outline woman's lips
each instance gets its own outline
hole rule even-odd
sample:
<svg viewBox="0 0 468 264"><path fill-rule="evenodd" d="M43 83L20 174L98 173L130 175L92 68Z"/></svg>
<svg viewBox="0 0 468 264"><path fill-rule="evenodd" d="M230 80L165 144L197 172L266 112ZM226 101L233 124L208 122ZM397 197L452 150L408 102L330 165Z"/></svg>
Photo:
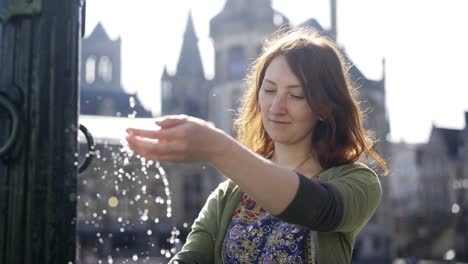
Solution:
<svg viewBox="0 0 468 264"><path fill-rule="evenodd" d="M276 120L271 120L270 118L270 122L274 123L275 124L286 125L291 123L289 122L282 121Z"/></svg>

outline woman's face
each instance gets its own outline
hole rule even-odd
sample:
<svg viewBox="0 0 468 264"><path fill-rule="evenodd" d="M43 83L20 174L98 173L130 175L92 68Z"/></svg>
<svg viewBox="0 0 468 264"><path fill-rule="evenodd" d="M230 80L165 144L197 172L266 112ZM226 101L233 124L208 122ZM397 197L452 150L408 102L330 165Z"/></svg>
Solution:
<svg viewBox="0 0 468 264"><path fill-rule="evenodd" d="M262 117L262 121L267 133L275 143L288 144L298 144L311 142L312 133L318 118L309 106L299 79L294 75L287 62L285 56L278 56L271 61L266 70L264 78L259 93L259 103Z"/></svg>

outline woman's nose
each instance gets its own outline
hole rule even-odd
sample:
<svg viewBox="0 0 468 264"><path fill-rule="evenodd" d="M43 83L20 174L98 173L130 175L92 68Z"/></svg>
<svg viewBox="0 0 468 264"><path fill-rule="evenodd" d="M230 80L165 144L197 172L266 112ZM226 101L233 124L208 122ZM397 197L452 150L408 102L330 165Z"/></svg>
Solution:
<svg viewBox="0 0 468 264"><path fill-rule="evenodd" d="M282 114L287 113L287 99L285 95L276 95L274 98L270 107L270 112L276 114Z"/></svg>

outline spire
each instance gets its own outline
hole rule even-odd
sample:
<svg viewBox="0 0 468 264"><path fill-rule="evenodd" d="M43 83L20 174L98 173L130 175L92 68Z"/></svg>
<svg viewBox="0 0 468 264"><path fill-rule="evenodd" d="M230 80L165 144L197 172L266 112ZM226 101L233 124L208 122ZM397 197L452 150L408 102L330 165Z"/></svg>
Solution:
<svg viewBox="0 0 468 264"><path fill-rule="evenodd" d="M164 65L163 73L161 79L162 80L168 80L170 79L170 75L168 73L167 69L167 65Z"/></svg>
<svg viewBox="0 0 468 264"><path fill-rule="evenodd" d="M193 40L198 41L198 39L195 33L195 29L194 28L192 14L191 10L189 10L187 22L184 34L184 38Z"/></svg>
<svg viewBox="0 0 468 264"><path fill-rule="evenodd" d="M468 111L465 111L464 115L465 113L465 130L467 130L468 132Z"/></svg>
<svg viewBox="0 0 468 264"><path fill-rule="evenodd" d="M337 42L337 9L336 4L337 0L331 0L330 5L330 9L331 15L330 13L331 23L331 27L330 32L336 44Z"/></svg>
<svg viewBox="0 0 468 264"><path fill-rule="evenodd" d="M200 77L204 78L204 73L200 53L198 47L198 39L195 32L193 22L191 11L189 9L189 12L181 51L178 62L176 75L184 77Z"/></svg>

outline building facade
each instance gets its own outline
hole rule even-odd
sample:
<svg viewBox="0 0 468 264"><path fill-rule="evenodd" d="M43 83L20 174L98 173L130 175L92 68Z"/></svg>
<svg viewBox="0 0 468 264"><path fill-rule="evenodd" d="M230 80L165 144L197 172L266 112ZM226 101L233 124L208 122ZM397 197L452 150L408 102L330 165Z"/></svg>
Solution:
<svg viewBox="0 0 468 264"><path fill-rule="evenodd" d="M466 201L468 197L468 179L467 170L468 158L466 149L467 141L468 112L465 112L465 129L452 129L433 126L427 143L419 147L417 151L417 161L421 190L419 194L420 214L408 228L416 231L413 240L413 247L408 247L421 257L433 259L446 259L450 252L454 252L457 260L464 261L468 260L466 249L468 243L466 233L468 225L468 207ZM421 243L425 243L426 247L418 247Z"/></svg>

